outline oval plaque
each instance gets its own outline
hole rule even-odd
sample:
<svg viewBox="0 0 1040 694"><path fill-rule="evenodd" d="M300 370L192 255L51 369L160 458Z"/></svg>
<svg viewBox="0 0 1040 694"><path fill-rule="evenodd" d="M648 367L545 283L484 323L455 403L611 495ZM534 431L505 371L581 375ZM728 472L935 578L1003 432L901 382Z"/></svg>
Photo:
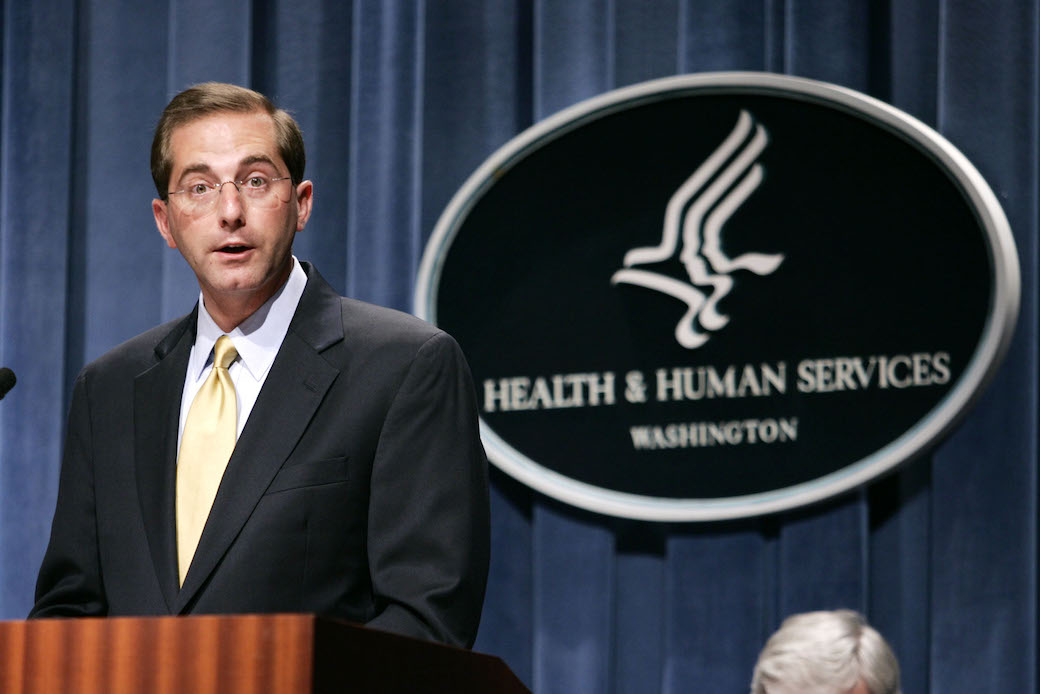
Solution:
<svg viewBox="0 0 1040 694"><path fill-rule="evenodd" d="M426 248L416 288L415 313L453 333L467 354L477 386L485 445L494 464L534 488L576 506L612 515L653 520L707 520L763 514L817 501L862 484L922 452L950 430L994 372L1010 341L1018 309L1020 271L1009 225L994 195L968 160L936 132L908 115L865 95L816 81L762 73L713 73L656 80L601 95L540 122L505 145L470 177L445 210Z"/></svg>

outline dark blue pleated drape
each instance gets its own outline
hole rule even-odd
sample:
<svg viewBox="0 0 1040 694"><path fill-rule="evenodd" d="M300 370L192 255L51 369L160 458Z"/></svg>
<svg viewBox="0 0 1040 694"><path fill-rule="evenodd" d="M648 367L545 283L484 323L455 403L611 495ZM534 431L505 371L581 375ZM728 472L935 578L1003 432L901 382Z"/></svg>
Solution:
<svg viewBox="0 0 1040 694"><path fill-rule="evenodd" d="M769 517L710 524L657 524L606 518L548 500L493 470L492 572L477 649L500 655L539 694L745 692L758 648L784 615L797 611L845 606L861 610L891 639L901 660L907 694L998 694L1038 691L1038 404L1037 261L1040 143L1037 0L852 0L830 3L787 0L264 0L135 2L130 0L0 0L0 364L15 369L20 383L0 404L0 618L19 619L27 612L54 505L64 417L71 382L82 365L135 333L190 310L198 291L188 267L154 232L147 154L154 122L169 97L195 81L220 80L254 86L294 112L304 129L316 207L311 223L297 238L296 255L315 262L332 285L352 296L408 310L424 243L454 191L488 155L526 127L576 102L625 85L674 74L715 70L766 70L835 82L887 100L939 130L969 157L992 186L1010 219L1022 264L1022 314L1005 365L961 425L938 449L869 487L814 507Z"/></svg>

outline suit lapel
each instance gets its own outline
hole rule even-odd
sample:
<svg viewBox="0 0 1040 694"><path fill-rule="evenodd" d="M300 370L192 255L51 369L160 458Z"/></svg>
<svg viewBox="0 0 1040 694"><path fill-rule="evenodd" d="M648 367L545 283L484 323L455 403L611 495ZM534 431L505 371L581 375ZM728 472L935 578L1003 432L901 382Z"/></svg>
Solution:
<svg viewBox="0 0 1040 694"><path fill-rule="evenodd" d="M175 518L174 501L175 497L176 453L178 418L186 368L194 338L195 311L176 325L154 349L159 362L134 378L134 451L138 497L152 559L167 608L172 610L178 589Z"/></svg>
<svg viewBox="0 0 1040 694"><path fill-rule="evenodd" d="M173 612L184 612L239 533L274 477L296 445L339 372L320 355L320 351L344 338L339 297L307 263L302 263L308 275L308 283L290 326L226 469L183 586L176 598Z"/></svg>

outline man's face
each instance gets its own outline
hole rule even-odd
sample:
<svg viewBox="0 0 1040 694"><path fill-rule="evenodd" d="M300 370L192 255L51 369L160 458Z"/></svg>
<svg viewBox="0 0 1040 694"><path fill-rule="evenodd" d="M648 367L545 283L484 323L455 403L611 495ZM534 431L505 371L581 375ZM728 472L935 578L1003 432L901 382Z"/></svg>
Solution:
<svg viewBox="0 0 1040 694"><path fill-rule="evenodd" d="M183 194L169 196L167 201L153 200L153 213L160 233L170 247L178 249L195 273L207 304L250 305L253 311L277 291L291 270L291 250L294 234L304 228L311 210L312 184L307 180L294 187L290 180L270 183L272 198L261 205L230 183L211 195L216 196L215 205L205 210L189 208ZM289 171L277 149L274 122L265 112L243 113L226 112L205 116L174 129L170 142L172 165L168 191L181 191L200 184L217 185L223 182L289 177Z"/></svg>

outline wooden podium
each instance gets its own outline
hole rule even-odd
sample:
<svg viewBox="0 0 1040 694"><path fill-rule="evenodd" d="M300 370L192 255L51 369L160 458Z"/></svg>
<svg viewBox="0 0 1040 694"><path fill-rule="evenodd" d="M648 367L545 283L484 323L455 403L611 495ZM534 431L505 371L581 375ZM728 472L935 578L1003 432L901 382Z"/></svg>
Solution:
<svg viewBox="0 0 1040 694"><path fill-rule="evenodd" d="M57 619L0 622L0 693L11 694L268 694L431 692L512 694L529 691L499 658L382 632L344 622L301 614L272 615Z"/></svg>

